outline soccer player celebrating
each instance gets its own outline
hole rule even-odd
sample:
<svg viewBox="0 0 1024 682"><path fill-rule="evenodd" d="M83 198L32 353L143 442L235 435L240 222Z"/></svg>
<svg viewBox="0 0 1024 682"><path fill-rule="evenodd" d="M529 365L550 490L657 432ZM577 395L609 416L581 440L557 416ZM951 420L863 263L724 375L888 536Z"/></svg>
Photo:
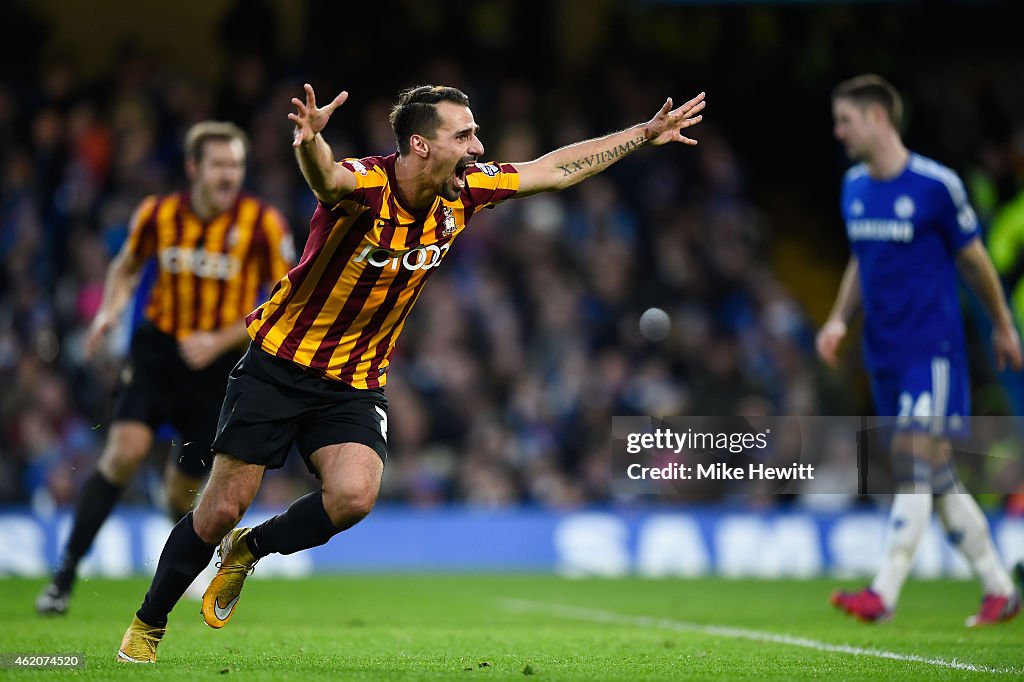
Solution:
<svg viewBox="0 0 1024 682"><path fill-rule="evenodd" d="M66 611L80 562L153 443L155 429L165 422L174 426L183 442L178 459L168 462L164 482L170 515L176 522L189 511L202 481L213 463L208 450L215 434L220 407L230 371L243 352L247 336L243 317L261 300L260 292L278 281L294 262L294 246L282 214L257 198L241 192L246 156L246 135L232 123L207 121L194 125L185 136L185 169L190 182L190 191L146 198L134 213L127 240L107 271L103 301L90 327L86 343L87 357L95 354L133 296L142 266L153 256L158 273L145 310L145 322L135 329L109 436L96 470L85 483L75 510L71 532L59 570L36 602L39 613L61 614Z"/></svg>
<svg viewBox="0 0 1024 682"><path fill-rule="evenodd" d="M118 659L133 662L153 662L171 610L193 578L205 567L219 542L220 568L204 596L202 611L206 624L219 629L232 617L245 579L260 558L271 553L288 554L320 545L364 518L375 505L387 452L387 402L382 391L397 338L428 277L441 264L453 242L477 212L510 198L563 189L604 170L641 147L675 142L697 144L681 132L701 120L704 93L673 110L670 98L651 120L606 136L569 145L527 163L479 163L484 151L466 94L450 86L420 86L402 92L389 117L399 149L389 156L336 161L321 133L333 113L349 96L345 91L324 107L317 106L312 86L305 85L305 101L293 98L294 148L303 175L318 200L305 250L299 264L281 280L272 298L247 317L251 346L231 376L214 445L216 454L210 481L195 511L186 515L173 530L161 555L151 587L123 639ZM254 528L234 528L255 496L266 467L280 467L294 442L310 471L322 481L322 489L297 500L286 511Z"/></svg>
<svg viewBox="0 0 1024 682"><path fill-rule="evenodd" d="M950 438L962 433L970 409L967 358L957 288L957 268L980 297L994 323L993 342L998 364L1021 369L1021 346L996 273L978 235L977 221L961 181L952 170L907 150L899 133L903 109L898 92L885 80L874 75L863 75L839 84L833 94L834 135L857 163L845 174L840 205L852 251L832 312L816 338L817 350L826 363L836 366L838 348L847 333L847 324L860 308L864 313L864 350L877 414L898 418L890 449L895 492L890 517L889 537L882 566L869 587L857 592L834 592L832 604L863 621L878 621L890 617L931 517L933 502L953 544L965 555L983 584L984 595L979 612L966 620L969 627L1009 620L1020 610L1019 596L994 547L987 521L973 497L964 491L950 459Z"/></svg>

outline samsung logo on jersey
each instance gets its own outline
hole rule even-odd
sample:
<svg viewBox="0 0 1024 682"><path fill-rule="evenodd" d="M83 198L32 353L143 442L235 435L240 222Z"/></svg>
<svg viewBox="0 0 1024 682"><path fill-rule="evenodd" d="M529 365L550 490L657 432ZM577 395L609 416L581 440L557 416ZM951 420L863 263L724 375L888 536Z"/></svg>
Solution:
<svg viewBox="0 0 1024 682"><path fill-rule="evenodd" d="M204 250L199 250L174 247L169 247L159 251L159 261L161 269L172 274L192 273L199 277L222 280L229 280L240 271L241 266L239 261L235 257L225 254L211 253Z"/></svg>
<svg viewBox="0 0 1024 682"><path fill-rule="evenodd" d="M852 241L869 241L912 242L914 235L914 224L908 220L889 220L867 219L865 220L852 220L847 223L848 238Z"/></svg>
<svg viewBox="0 0 1024 682"><path fill-rule="evenodd" d="M400 265L406 269L413 271L422 269L426 270L437 267L450 247L450 242L439 247L436 245L418 246L414 249L402 251L394 251L371 244L366 245L354 260L355 263L367 262L372 266L397 270Z"/></svg>

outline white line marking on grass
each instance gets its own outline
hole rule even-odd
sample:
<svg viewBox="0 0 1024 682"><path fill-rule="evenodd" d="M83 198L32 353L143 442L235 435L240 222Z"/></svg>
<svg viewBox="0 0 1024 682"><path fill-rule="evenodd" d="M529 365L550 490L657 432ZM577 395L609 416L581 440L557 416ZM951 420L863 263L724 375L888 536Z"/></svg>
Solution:
<svg viewBox="0 0 1024 682"><path fill-rule="evenodd" d="M968 663L952 659L933 658L917 655L831 643L795 636L728 626L708 625L665 618L642 616L634 616L601 610L520 599L505 599L501 602L511 611L544 613L565 618L592 622L689 632L696 632L723 637L788 645L822 651L918 663L964 671L999 674L1020 675L1024 672L1023 668L996 668Z"/></svg>

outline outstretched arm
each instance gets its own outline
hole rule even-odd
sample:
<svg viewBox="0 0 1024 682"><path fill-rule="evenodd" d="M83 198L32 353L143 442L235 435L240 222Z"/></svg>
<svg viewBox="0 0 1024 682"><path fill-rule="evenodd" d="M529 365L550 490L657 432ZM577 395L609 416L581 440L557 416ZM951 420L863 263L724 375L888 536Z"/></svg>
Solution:
<svg viewBox="0 0 1024 682"><path fill-rule="evenodd" d="M1007 366L1018 372L1022 366L1022 356L1021 343L1010 311L1003 295L1002 286L992 263L979 238L974 238L958 252L956 259L957 266L967 282L980 298L993 323L993 343L998 369L1002 370Z"/></svg>
<svg viewBox="0 0 1024 682"><path fill-rule="evenodd" d="M294 97L291 101L298 111L287 116L295 125L293 145L300 168L309 186L317 198L326 205L331 206L356 188L356 177L349 170L335 162L332 150L320 133L326 125L332 113L348 99L348 93L344 90L330 103L322 108L317 108L314 91L310 84L304 84L306 102Z"/></svg>
<svg viewBox="0 0 1024 682"><path fill-rule="evenodd" d="M519 176L520 187L517 198L540 192L564 189L604 170L644 145L658 146L671 142L695 145L698 141L682 135L683 130L700 122L702 117L699 113L705 105L703 92L680 107L673 110L671 97L650 121L609 135L580 142L560 148L530 162L514 164Z"/></svg>
<svg viewBox="0 0 1024 682"><path fill-rule="evenodd" d="M816 339L816 346L819 356L829 365L835 367L838 363L838 350L847 332L847 326L860 309L861 303L861 294L859 270L859 264L856 257L851 257L844 273L836 300L828 319L818 333Z"/></svg>

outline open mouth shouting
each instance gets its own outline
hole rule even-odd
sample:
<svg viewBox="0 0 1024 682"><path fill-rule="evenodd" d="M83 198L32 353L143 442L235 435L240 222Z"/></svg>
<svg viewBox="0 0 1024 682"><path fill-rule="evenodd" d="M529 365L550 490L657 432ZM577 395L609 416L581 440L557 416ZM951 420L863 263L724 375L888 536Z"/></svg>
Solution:
<svg viewBox="0 0 1024 682"><path fill-rule="evenodd" d="M465 176L469 167L475 163L475 158L471 157L467 157L463 159L456 165L453 176L454 184L460 191L465 187L466 181Z"/></svg>
<svg viewBox="0 0 1024 682"><path fill-rule="evenodd" d="M456 165L451 176L445 184L441 193L446 200L453 201L457 199L466 185L466 173L471 166L476 163L476 158L472 156L468 156L462 158Z"/></svg>

